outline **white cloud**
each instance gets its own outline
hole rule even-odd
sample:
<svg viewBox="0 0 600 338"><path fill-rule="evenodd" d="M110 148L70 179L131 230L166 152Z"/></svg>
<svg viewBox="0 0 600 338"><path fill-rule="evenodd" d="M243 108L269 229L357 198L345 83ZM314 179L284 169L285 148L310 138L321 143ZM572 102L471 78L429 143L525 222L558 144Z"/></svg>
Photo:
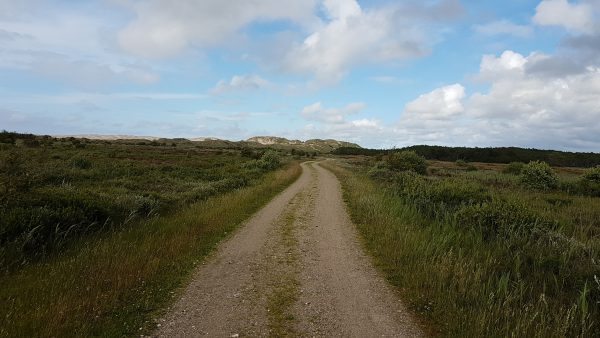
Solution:
<svg viewBox="0 0 600 338"><path fill-rule="evenodd" d="M442 87L420 97L407 105L395 132L406 136L402 143L427 143L480 146L509 145L579 150L583 149L596 150L600 147L600 104L600 67L589 66L582 73L555 75L531 73L526 70L549 56L537 53L526 56L510 51L506 51L497 57L489 55L483 57L479 77L486 80L490 85L490 91L483 93L477 92L466 98L461 85Z"/></svg>
<svg viewBox="0 0 600 338"><path fill-rule="evenodd" d="M422 23L432 19L442 21L441 15L436 14L443 9L451 16L456 15L455 11L459 11L460 5L451 1L442 1L432 7L413 7L407 8L399 6L362 9L356 0L333 0L324 2L324 9L330 20L325 22L301 43L294 43L283 57L283 68L291 73L314 74L318 82L332 83L341 79L350 68L358 64L397 61L424 56L428 53L434 39L430 36L429 31Z"/></svg>
<svg viewBox="0 0 600 338"><path fill-rule="evenodd" d="M320 101L303 108L300 113L301 116L308 120L318 121L329 124L339 124L346 123L346 117L361 112L367 105L361 102L351 103L341 108L325 108Z"/></svg>
<svg viewBox="0 0 600 338"><path fill-rule="evenodd" d="M526 61L525 57L518 53L509 50L502 52L501 57L497 57L494 55L483 55L480 67L480 73L475 77L479 80L486 81L493 81L500 78L513 76L513 73L519 73L523 71Z"/></svg>
<svg viewBox="0 0 600 338"><path fill-rule="evenodd" d="M594 30L593 11L593 4L583 2L579 3L571 3L566 0L544 0L536 7L536 13L532 20L537 24L544 26L560 26L570 31L578 33L590 33Z"/></svg>
<svg viewBox="0 0 600 338"><path fill-rule="evenodd" d="M308 23L315 20L313 12L316 6L316 0L292 0L286 1L284 6L280 0L251 0L247 1L227 0L153 0L144 2L131 2L128 7L136 14L136 18L119 32L118 40L124 50L138 56L149 58L162 58L174 56L191 47L205 48L223 44L248 24L259 21L291 20L295 22Z"/></svg>
<svg viewBox="0 0 600 338"><path fill-rule="evenodd" d="M465 96L465 88L459 84L454 84L436 89L428 93L421 95L415 100L406 105L403 118L407 120L415 120L435 118L438 119L447 119L459 113L463 112L464 108L462 102Z"/></svg>
<svg viewBox="0 0 600 338"><path fill-rule="evenodd" d="M472 28L476 31L475 32L481 35L487 36L502 35L510 35L522 38L527 38L533 36L533 28L529 26L525 25L519 25L507 20L499 20L480 25L476 25Z"/></svg>
<svg viewBox="0 0 600 338"><path fill-rule="evenodd" d="M236 75L232 77L230 81L220 80L215 87L210 90L210 93L215 94L221 94L232 91L241 90L254 90L270 86L270 82L257 75L251 74L247 75Z"/></svg>
<svg viewBox="0 0 600 338"><path fill-rule="evenodd" d="M94 89L102 85L123 83L152 84L159 80L158 74L148 65L130 57L120 55L113 47L110 36L114 28L111 22L93 12L77 11L67 8L54 7L49 3L33 0L27 0L18 3L0 4L0 9L4 8L13 15L0 16L0 40L2 44L0 51L0 68L16 69L61 82L68 85L86 89Z"/></svg>

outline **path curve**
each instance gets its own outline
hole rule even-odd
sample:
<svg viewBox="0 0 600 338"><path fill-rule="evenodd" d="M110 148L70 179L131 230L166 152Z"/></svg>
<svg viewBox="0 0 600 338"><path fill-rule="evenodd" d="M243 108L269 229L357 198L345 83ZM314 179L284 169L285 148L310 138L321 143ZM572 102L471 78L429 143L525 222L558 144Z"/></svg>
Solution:
<svg viewBox="0 0 600 338"><path fill-rule="evenodd" d="M158 322L155 337L259 337L263 336L316 337L419 337L424 335L401 302L397 295L375 268L362 249L356 229L351 222L343 202L340 184L334 175L314 162L302 163L303 172L299 179L257 213L229 239L220 245L197 271L179 299Z"/></svg>

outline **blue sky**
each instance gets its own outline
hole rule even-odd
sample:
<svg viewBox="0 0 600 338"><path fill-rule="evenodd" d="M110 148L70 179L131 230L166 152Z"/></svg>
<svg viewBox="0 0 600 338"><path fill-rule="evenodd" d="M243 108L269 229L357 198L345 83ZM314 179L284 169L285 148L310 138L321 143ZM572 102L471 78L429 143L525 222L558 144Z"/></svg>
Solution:
<svg viewBox="0 0 600 338"><path fill-rule="evenodd" d="M368 147L397 147L414 144L482 146L516 146L600 152L600 0L415 1L291 0L284 2L277 0L112 0L84 1L0 0L0 129L55 135L116 134L174 137L214 137L237 140L259 135L274 135L297 139L330 138L352 141Z"/></svg>

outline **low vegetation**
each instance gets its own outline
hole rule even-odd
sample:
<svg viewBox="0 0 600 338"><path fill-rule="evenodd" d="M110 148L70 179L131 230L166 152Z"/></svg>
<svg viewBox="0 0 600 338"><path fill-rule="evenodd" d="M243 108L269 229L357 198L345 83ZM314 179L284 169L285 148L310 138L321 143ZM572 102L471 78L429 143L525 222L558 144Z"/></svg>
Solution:
<svg viewBox="0 0 600 338"><path fill-rule="evenodd" d="M264 204L298 177L301 170L296 162L290 163L282 153L257 150L260 154L258 160L242 156L238 149L206 149L182 144L139 142L114 142L44 138L37 137L35 145L29 147L19 138L3 145L0 154L0 178L3 190L0 199L0 302L0 336L109 336L138 335L155 326L149 319L173 297L175 288L184 283L190 272L215 245Z"/></svg>
<svg viewBox="0 0 600 338"><path fill-rule="evenodd" d="M381 165L375 158L350 159L330 166L341 180L352 217L364 238L366 245L391 282L401 290L413 309L429 321L433 332L445 336L475 337L504 336L531 337L597 336L600 331L600 200L580 187L597 181L598 168L590 169L582 175L558 174L545 163L537 162L512 167L509 173L501 173L502 169L469 171L460 163L428 168L430 175L425 176L409 171L394 171Z"/></svg>

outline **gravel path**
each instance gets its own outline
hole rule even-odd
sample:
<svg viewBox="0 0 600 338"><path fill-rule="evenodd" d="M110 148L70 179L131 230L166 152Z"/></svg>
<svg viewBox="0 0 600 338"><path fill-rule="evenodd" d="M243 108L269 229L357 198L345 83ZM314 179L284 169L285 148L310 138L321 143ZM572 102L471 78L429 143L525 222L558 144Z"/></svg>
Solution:
<svg viewBox="0 0 600 338"><path fill-rule="evenodd" d="M301 177L254 216L228 240L200 267L180 298L158 322L157 330L152 336L167 337L262 337L416 337L424 335L402 304L397 295L373 266L370 260L363 252L355 229L350 220L343 203L340 185L335 176L315 163L304 163Z"/></svg>

